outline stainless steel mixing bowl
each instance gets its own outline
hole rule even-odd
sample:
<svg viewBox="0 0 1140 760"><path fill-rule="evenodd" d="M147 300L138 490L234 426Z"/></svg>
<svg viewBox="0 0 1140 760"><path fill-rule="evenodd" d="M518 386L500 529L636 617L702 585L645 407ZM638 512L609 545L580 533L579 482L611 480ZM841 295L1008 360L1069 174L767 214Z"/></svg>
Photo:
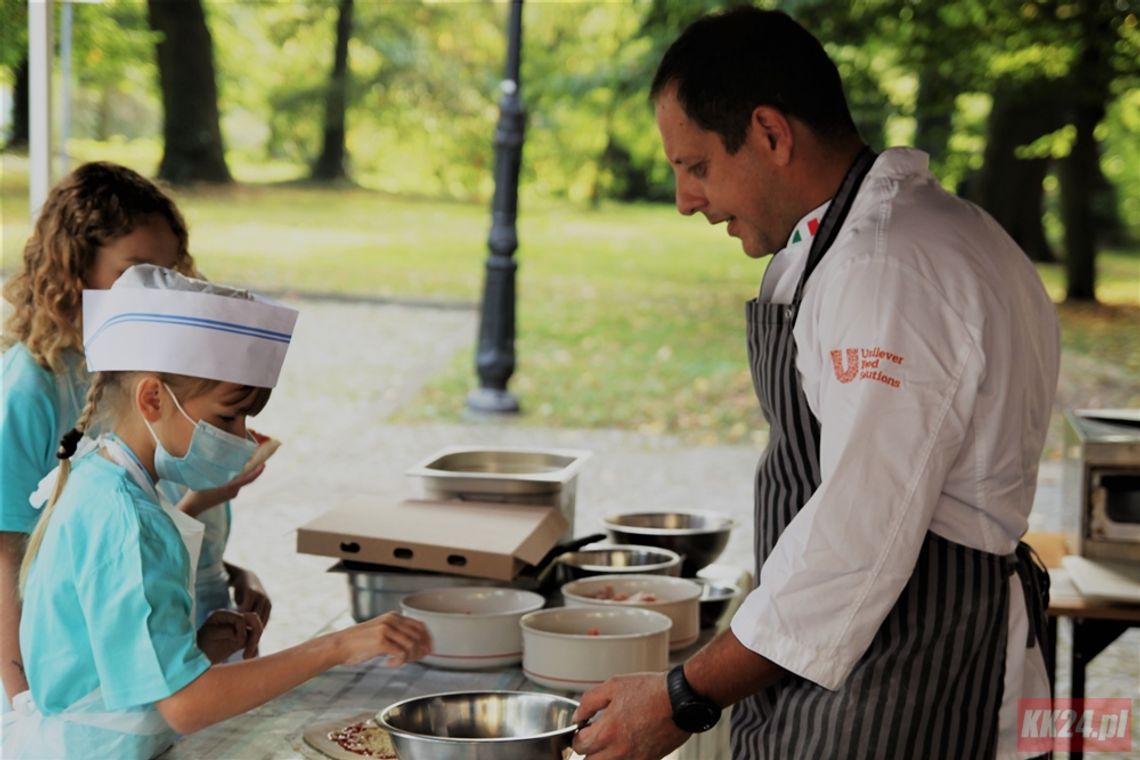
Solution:
<svg viewBox="0 0 1140 760"><path fill-rule="evenodd" d="M554 559L554 575L559 585L588 576L616 573L635 573L669 575L675 576L681 573L681 557L673 551L638 545L612 545L566 553Z"/></svg>
<svg viewBox="0 0 1140 760"><path fill-rule="evenodd" d="M709 511L672 511L668 512L642 512L612 515L604 519L606 529L615 543L636 544L671 550L683 557L682 576L693 577L700 570L715 561L726 547L735 521L726 515Z"/></svg>
<svg viewBox="0 0 1140 760"><path fill-rule="evenodd" d="M569 748L577 727L571 719L578 704L575 700L551 694L505 691L472 691L443 693L406 699L389 706L378 714L377 722L390 733L400 760L562 760L570 754Z"/></svg>
<svg viewBox="0 0 1140 760"><path fill-rule="evenodd" d="M703 578L694 578L702 587L702 591L699 601L700 627L704 629L714 627L719 623L727 610L744 593L741 589L735 586L713 582Z"/></svg>

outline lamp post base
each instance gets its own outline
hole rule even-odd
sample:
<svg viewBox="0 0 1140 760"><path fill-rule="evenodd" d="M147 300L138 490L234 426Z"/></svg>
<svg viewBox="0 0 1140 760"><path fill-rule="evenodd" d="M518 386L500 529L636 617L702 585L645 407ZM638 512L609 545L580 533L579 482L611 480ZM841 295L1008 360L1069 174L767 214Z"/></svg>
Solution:
<svg viewBox="0 0 1140 760"><path fill-rule="evenodd" d="M466 404L470 411L482 414L517 414L520 410L519 401L507 390L481 387L473 391L468 395Z"/></svg>

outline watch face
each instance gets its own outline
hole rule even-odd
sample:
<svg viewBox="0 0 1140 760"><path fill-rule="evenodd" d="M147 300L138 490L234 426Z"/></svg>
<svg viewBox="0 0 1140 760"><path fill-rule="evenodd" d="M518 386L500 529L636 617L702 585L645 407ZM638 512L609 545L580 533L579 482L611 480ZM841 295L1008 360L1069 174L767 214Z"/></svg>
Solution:
<svg viewBox="0 0 1140 760"><path fill-rule="evenodd" d="M698 733L706 731L713 727L720 717L720 711L702 702L688 702L678 711L677 720L679 727L691 733Z"/></svg>

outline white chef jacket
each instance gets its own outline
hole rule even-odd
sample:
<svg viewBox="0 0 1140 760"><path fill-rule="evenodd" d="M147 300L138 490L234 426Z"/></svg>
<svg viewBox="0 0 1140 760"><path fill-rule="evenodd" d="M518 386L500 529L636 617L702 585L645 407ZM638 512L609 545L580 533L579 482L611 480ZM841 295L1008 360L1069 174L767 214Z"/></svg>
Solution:
<svg viewBox="0 0 1140 760"><path fill-rule="evenodd" d="M834 243L808 279L793 331L799 376L810 407L821 426L821 485L784 531L762 569L758 586L745 600L730 626L742 645L828 690L839 688L867 648L910 578L927 530L957 543L995 554L1011 554L1026 530L1059 371L1059 331L1055 308L1028 258L985 211L944 191L928 171L928 156L914 149L889 149L876 158ZM1050 695L1040 648L1025 649L1028 626L1022 589L1016 575L1012 579L1004 697L1000 716L999 757L1016 757L1017 699ZM761 289L761 302L790 303L807 260L813 234L826 209L826 203L799 222L786 248L775 256Z"/></svg>

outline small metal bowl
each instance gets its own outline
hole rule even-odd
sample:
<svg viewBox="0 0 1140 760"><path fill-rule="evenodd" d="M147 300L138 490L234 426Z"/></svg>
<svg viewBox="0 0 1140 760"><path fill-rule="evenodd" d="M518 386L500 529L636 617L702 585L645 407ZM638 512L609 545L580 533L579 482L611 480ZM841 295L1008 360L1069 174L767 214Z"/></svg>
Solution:
<svg viewBox="0 0 1140 760"><path fill-rule="evenodd" d="M693 579L702 585L702 592L699 598L699 606L700 628L705 629L717 626L726 611L743 592L739 587L718 584L700 577Z"/></svg>
<svg viewBox="0 0 1140 760"><path fill-rule="evenodd" d="M610 515L604 519L605 527L615 542L626 544L636 544L671 550L683 557L682 576L693 577L697 572L715 561L725 549L735 521L726 515L709 511L670 512L645 512Z"/></svg>
<svg viewBox="0 0 1140 760"><path fill-rule="evenodd" d="M681 557L674 551L639 545L613 545L561 554L554 561L554 571L556 582L560 585L585 577L617 573L633 573L678 576L681 569Z"/></svg>
<svg viewBox="0 0 1140 760"><path fill-rule="evenodd" d="M406 699L389 706L377 714L377 723L391 734L398 757L402 760L564 760L578 726L571 719L578 705L576 700L551 694L505 691L471 691L442 693Z"/></svg>

